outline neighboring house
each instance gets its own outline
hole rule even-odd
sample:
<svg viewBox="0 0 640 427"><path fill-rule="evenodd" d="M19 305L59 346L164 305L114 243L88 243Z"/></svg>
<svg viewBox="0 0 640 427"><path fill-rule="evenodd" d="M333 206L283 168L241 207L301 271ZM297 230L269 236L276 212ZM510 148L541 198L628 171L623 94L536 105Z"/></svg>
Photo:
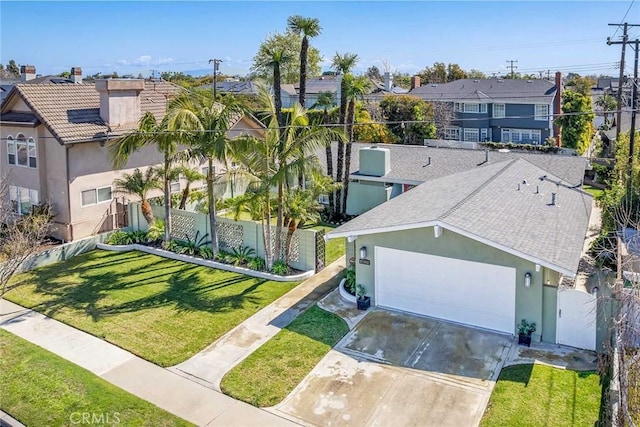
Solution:
<svg viewBox="0 0 640 427"><path fill-rule="evenodd" d="M238 81L233 80L231 81L220 81L216 82L216 92L220 94L231 95L258 95L257 87L255 82L249 81ZM212 85L210 84L200 86L201 89L205 89L212 90Z"/></svg>
<svg viewBox="0 0 640 427"><path fill-rule="evenodd" d="M486 141L534 144L544 144L546 139L553 136L560 146L559 131L553 127L553 115L561 113L561 74L556 72L556 83L545 80L499 79L463 79L441 84L428 84L414 88L408 93L426 101L447 103L452 113L449 122L441 125L446 139L473 142L482 142Z"/></svg>
<svg viewBox="0 0 640 427"><path fill-rule="evenodd" d="M580 185L588 164L585 158L574 156L548 155L524 152L443 148L436 148L412 145L386 144L375 145L354 143L352 148L351 171L347 203L347 215L359 215L425 182L464 171L475 169L507 160L521 158L549 171L553 174L574 185ZM323 149L316 154L320 161L327 162ZM337 151L335 143L333 158L337 158Z"/></svg>
<svg viewBox="0 0 640 427"><path fill-rule="evenodd" d="M165 115L168 101L182 90L177 86L161 80L123 79L96 80L95 85L75 83L42 84L22 83L16 84L0 109L0 139L0 173L7 173L10 184L10 199L17 213L22 214L29 211L34 204L50 202L55 213L53 235L58 239L70 241L122 226L126 202L132 196L115 193L113 185L114 180L135 169L162 164L162 156L153 145L133 153L123 170L112 170L107 143L137 129L139 119L147 112L151 112L159 121ZM230 136L260 128L256 121L243 117L235 124ZM181 183L177 182L171 184L174 191L179 191Z"/></svg>
<svg viewBox="0 0 640 427"><path fill-rule="evenodd" d="M576 276L591 212L592 197L580 189L581 173L577 160L571 157L542 155L491 157L495 154L512 154L490 152L488 161L483 161L484 153L468 150L424 149L425 155L412 154L424 165L424 176L417 167L394 171L399 176L404 175L416 183L426 181L409 191L381 204L329 233L326 238L346 238L347 256L356 269L357 282L365 287L374 305L442 319L508 334L517 334L517 324L523 319L538 324L534 340L592 349L596 347L594 296L582 291L561 288L562 278ZM360 171L367 170L362 163L365 159L379 168L383 155L370 153L360 159ZM589 300L589 307L573 298ZM449 152L450 156L439 157L439 152ZM455 163L460 170L450 174ZM429 170L434 179L424 179Z"/></svg>

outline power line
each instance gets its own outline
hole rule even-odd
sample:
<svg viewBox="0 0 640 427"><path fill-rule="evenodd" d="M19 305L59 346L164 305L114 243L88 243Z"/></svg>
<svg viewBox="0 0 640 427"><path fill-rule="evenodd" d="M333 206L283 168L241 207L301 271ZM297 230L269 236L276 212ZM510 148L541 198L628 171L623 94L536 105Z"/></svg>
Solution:
<svg viewBox="0 0 640 427"><path fill-rule="evenodd" d="M514 62L519 62L516 60L508 60L505 62L510 63L511 74L512 78L515 76L514 71L515 68L519 68L516 66L514 66Z"/></svg>

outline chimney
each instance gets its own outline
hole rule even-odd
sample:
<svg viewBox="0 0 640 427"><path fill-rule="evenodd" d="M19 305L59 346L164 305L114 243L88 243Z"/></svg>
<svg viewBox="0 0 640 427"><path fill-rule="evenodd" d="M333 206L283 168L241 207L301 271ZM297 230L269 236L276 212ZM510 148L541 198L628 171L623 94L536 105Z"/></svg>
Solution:
<svg viewBox="0 0 640 427"><path fill-rule="evenodd" d="M392 92L391 91L393 84L393 75L389 72L385 72L384 75L384 87L385 91L390 92Z"/></svg>
<svg viewBox="0 0 640 427"><path fill-rule="evenodd" d="M553 127L554 137L556 141L556 145L559 149L562 147L561 134L561 127L556 124L555 120L556 116L562 113L562 74L558 71L555 75L555 82L556 92L553 105L553 115L554 113Z"/></svg>
<svg viewBox="0 0 640 427"><path fill-rule="evenodd" d="M82 83L82 69L79 67L72 67L70 73L70 79L75 83Z"/></svg>
<svg viewBox="0 0 640 427"><path fill-rule="evenodd" d="M36 70L35 66L27 65L23 65L20 67L21 81L26 81L34 79L36 76Z"/></svg>
<svg viewBox="0 0 640 427"><path fill-rule="evenodd" d="M145 83L143 79L101 79L96 81L96 89L100 95L100 118L111 127L116 127L124 125L136 125L141 116L141 107L140 92L144 89Z"/></svg>
<svg viewBox="0 0 640 427"><path fill-rule="evenodd" d="M419 76L416 75L411 78L411 89L409 90L412 90L421 86L421 81L420 76Z"/></svg>

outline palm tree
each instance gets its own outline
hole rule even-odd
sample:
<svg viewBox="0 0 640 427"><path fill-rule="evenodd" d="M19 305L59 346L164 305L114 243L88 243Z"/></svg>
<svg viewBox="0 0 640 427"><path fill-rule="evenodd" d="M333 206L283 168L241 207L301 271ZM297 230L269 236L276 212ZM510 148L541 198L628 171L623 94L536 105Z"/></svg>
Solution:
<svg viewBox="0 0 640 427"><path fill-rule="evenodd" d="M217 160L227 164L228 148L231 141L228 135L230 129L244 114L244 108L233 98L224 98L223 103L215 102L209 97L196 94L184 94L176 99L173 110L169 115L170 126L182 129L189 136L185 141L189 147L182 155L183 158L188 158L207 161L208 171L206 178L207 183L208 207L211 232L211 243L214 256L218 253L217 225L214 186L215 177L214 168L214 161Z"/></svg>
<svg viewBox="0 0 640 427"><path fill-rule="evenodd" d="M182 192L181 198L178 209L184 210L191 190L191 186L194 182L199 181L206 179L205 175L204 175L197 170L190 168L186 166L182 166L178 168L180 173L186 181L186 185Z"/></svg>
<svg viewBox="0 0 640 427"><path fill-rule="evenodd" d="M347 119L346 117L348 141L346 147L344 162L345 166L344 173L342 197L342 213L346 215L347 199L349 182L350 170L352 144L354 137L354 129L356 105L357 101L363 99L364 95L368 92L370 84L369 78L365 76L354 77L350 75L343 77L346 82L346 91L344 95L348 100Z"/></svg>
<svg viewBox="0 0 640 427"><path fill-rule="evenodd" d="M281 81L281 66L292 59L288 54L284 46L265 46L264 43L261 47L266 58L265 62L257 65L260 67L267 67L273 69L273 88L275 100L275 111L277 122L279 127L282 127L284 124L282 116L282 104Z"/></svg>
<svg viewBox="0 0 640 427"><path fill-rule="evenodd" d="M332 67L337 73L343 77L341 81L340 111L339 116L339 124L346 125L347 98L345 94L347 91L347 83L344 78L348 74L350 74L351 70L355 65L359 59L357 54L347 53L342 55L338 53L334 56L332 63ZM337 163L336 168L336 182L341 182L342 180L343 165L344 161L344 152L345 148L343 143L339 141L338 144ZM337 190L336 207L336 212L343 212L340 206L341 196L341 191Z"/></svg>
<svg viewBox="0 0 640 427"><path fill-rule="evenodd" d="M616 110L617 106L617 102L616 98L608 94L604 94L596 99L595 104L597 106L603 108L604 112L605 125L609 126L609 114Z"/></svg>
<svg viewBox="0 0 640 427"><path fill-rule="evenodd" d="M300 52L300 64L299 97L299 102L301 106L305 107L307 68L307 62L309 43L309 38L317 37L320 33L322 29L317 18L306 18L299 15L293 15L288 18L287 23L288 29L294 32L294 33L303 35Z"/></svg>
<svg viewBox="0 0 640 427"><path fill-rule="evenodd" d="M131 154L145 146L154 145L163 155L163 170L167 172L170 171L173 157L176 153L179 142L180 135L174 127L170 126L167 115L159 123L151 112L147 112L140 120L137 132L133 132L124 137L117 140L110 144L109 150L110 157L114 168L119 169L123 167L127 162ZM163 176L163 183L165 215L165 241L169 241L171 234L171 210L170 177L166 172ZM173 107L173 100L169 105L169 112Z"/></svg>
<svg viewBox="0 0 640 427"><path fill-rule="evenodd" d="M329 125L329 119L328 108L332 107L334 103L334 94L331 92L319 92L316 102L313 107L322 107L323 111L323 121L324 125ZM326 155L327 175L333 179L333 156L331 143L326 145ZM329 192L329 210L332 215L336 212L335 206L335 192Z"/></svg>
<svg viewBox="0 0 640 427"><path fill-rule="evenodd" d="M154 218L152 210L147 198L148 192L154 189L161 189L162 185L160 176L157 170L152 167L148 167L144 173L140 169L136 168L132 174L126 174L121 178L115 179L114 183L117 192L135 195L141 199L141 211L146 221L150 225L154 222Z"/></svg>

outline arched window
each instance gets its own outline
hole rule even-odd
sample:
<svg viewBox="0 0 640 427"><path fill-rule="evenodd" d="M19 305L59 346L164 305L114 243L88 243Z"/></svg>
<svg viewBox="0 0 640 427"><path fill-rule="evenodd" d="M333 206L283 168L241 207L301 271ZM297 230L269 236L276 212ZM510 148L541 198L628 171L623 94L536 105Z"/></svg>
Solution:
<svg viewBox="0 0 640 427"><path fill-rule="evenodd" d="M33 137L26 138L22 133L18 133L13 143L14 145L13 154L13 163L11 160L11 149L8 150L9 154L9 163L21 166L33 168L37 168L37 152L36 143Z"/></svg>
<svg viewBox="0 0 640 427"><path fill-rule="evenodd" d="M8 137L7 135L7 144L8 160L8 164L12 165L16 165L16 150L15 141L13 136L9 135Z"/></svg>

